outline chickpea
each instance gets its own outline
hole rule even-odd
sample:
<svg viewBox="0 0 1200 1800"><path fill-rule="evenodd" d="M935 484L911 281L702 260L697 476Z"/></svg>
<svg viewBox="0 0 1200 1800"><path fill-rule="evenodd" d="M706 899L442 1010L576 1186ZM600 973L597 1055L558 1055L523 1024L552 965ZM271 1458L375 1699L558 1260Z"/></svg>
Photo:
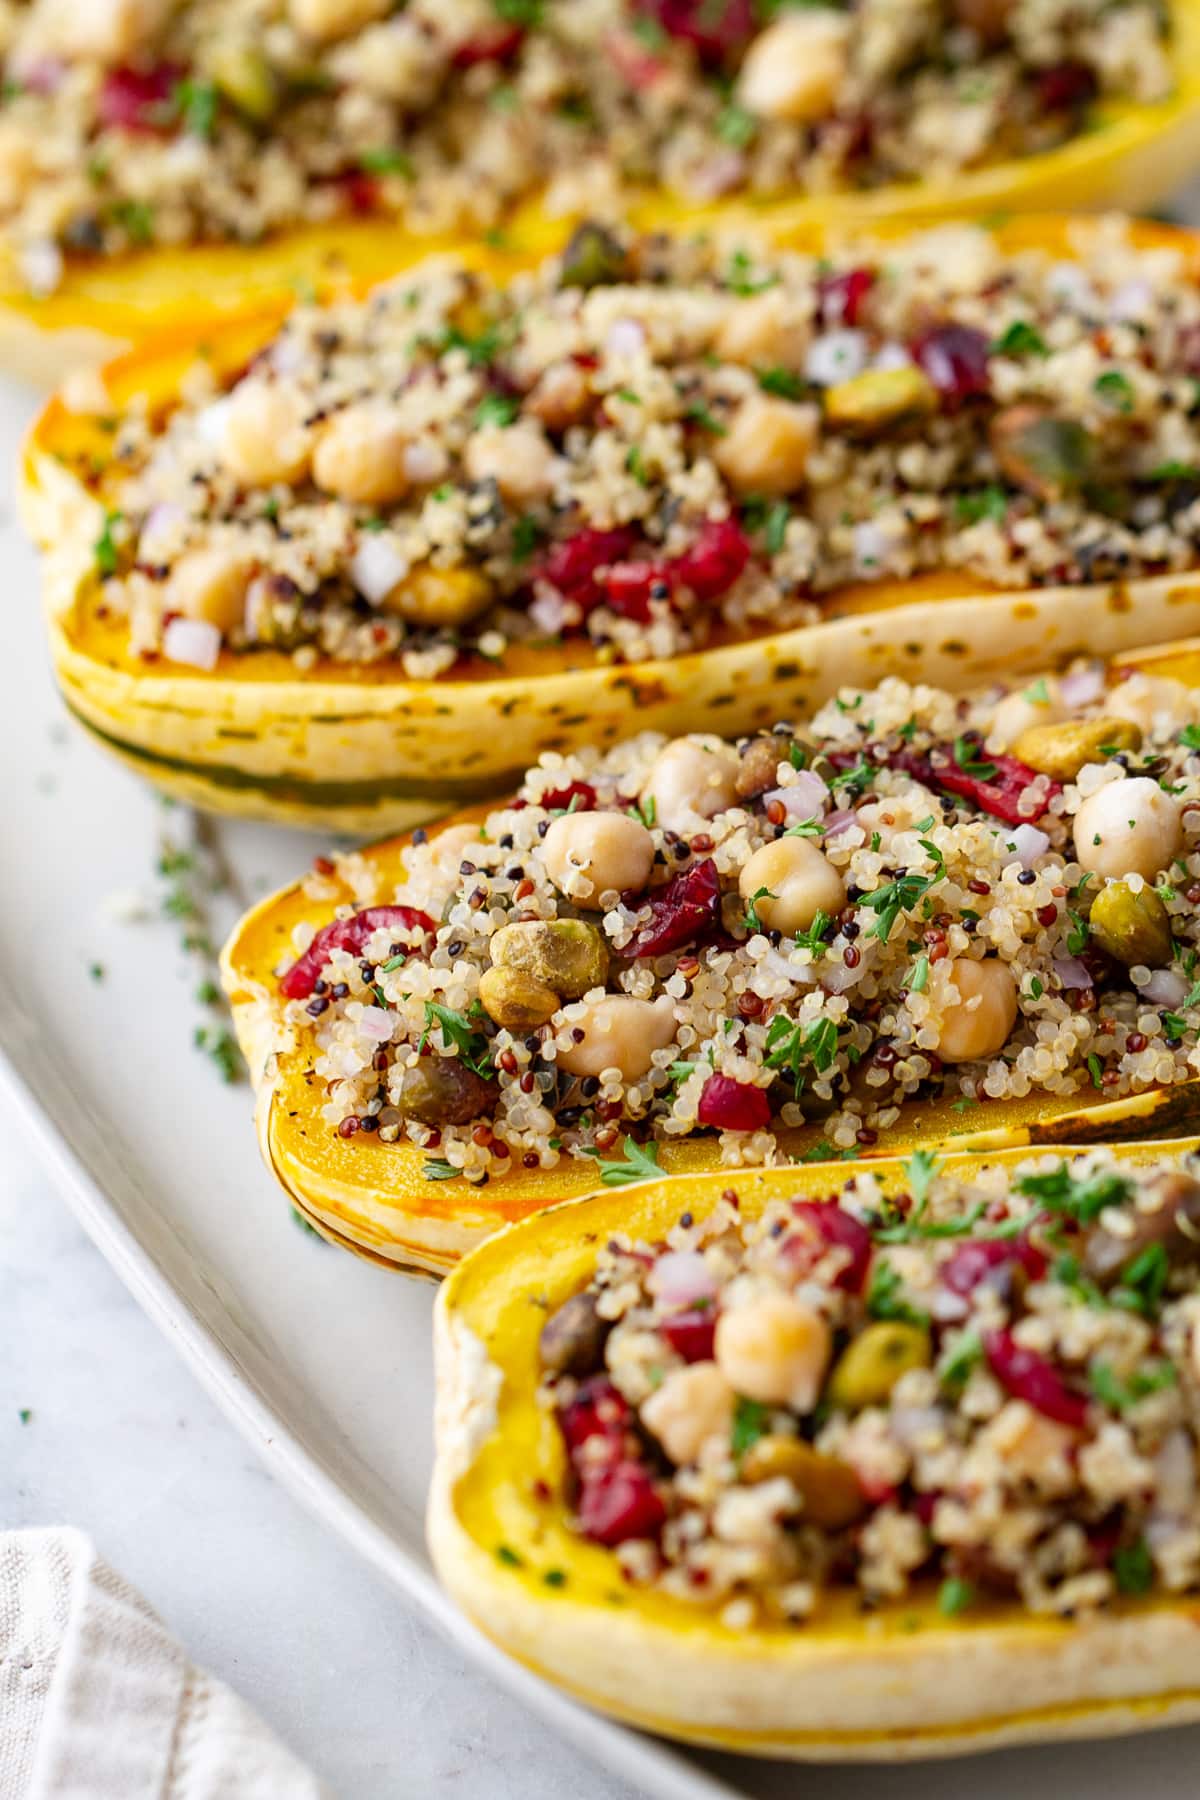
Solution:
<svg viewBox="0 0 1200 1800"><path fill-rule="evenodd" d="M740 105L760 117L806 123L831 113L845 77L850 24L843 14L831 8L813 8L802 12L785 12L754 38L745 54L735 93Z"/></svg>
<svg viewBox="0 0 1200 1800"><path fill-rule="evenodd" d="M755 1297L754 1302L720 1314L715 1331L715 1360L736 1393L764 1404L786 1405L803 1414L811 1410L819 1397L832 1352L832 1335L825 1317L787 1293L770 1291Z"/></svg>
<svg viewBox="0 0 1200 1800"><path fill-rule="evenodd" d="M987 748L1001 752L1007 751L1021 734L1032 727L1057 723L1068 716L1068 710L1062 701L1058 681L1048 678L1041 683L1034 683L1007 694L996 706L986 740ZM1039 697L1044 692L1046 696L1044 700Z"/></svg>
<svg viewBox="0 0 1200 1800"><path fill-rule="evenodd" d="M644 1424L658 1440L670 1461L677 1466L695 1463L705 1442L714 1437L728 1438L731 1429L735 1396L720 1368L712 1361L701 1361L671 1371L643 1404L641 1411Z"/></svg>
<svg viewBox="0 0 1200 1800"><path fill-rule="evenodd" d="M763 365L800 369L803 365L811 334L808 319L798 312L794 301L789 299L782 286L775 286L755 295L735 301L717 329L713 343L714 352L722 359L750 366Z"/></svg>
<svg viewBox="0 0 1200 1800"><path fill-rule="evenodd" d="M705 821L736 804L740 760L734 748L718 738L695 735L670 741L660 752L643 787L640 799L654 804L656 824L668 829L682 830L696 816Z"/></svg>
<svg viewBox="0 0 1200 1800"><path fill-rule="evenodd" d="M369 401L348 406L335 414L320 434L313 456L313 473L317 486L341 499L358 505L385 506L401 500L409 485L404 459L408 441L393 410L383 403Z"/></svg>
<svg viewBox="0 0 1200 1800"><path fill-rule="evenodd" d="M552 364L543 372L526 401L526 410L540 420L545 427L554 432L564 431L583 417L589 407L591 395L586 372L571 360Z"/></svg>
<svg viewBox="0 0 1200 1800"><path fill-rule="evenodd" d="M581 1016L573 1024L584 1033L583 1039L558 1052L557 1065L568 1073L581 1076L600 1075L607 1069L616 1068L624 1082L637 1080L650 1068L654 1052L672 1042L676 1028L673 1002L664 995L652 1003L624 995L607 995L597 1001L584 1004Z"/></svg>
<svg viewBox="0 0 1200 1800"><path fill-rule="evenodd" d="M757 915L765 927L789 934L808 929L819 911L834 918L846 904L846 892L841 876L814 843L804 838L785 836L756 850L743 867L739 876L739 892L748 903L754 902ZM768 892L756 901L755 897L764 889Z"/></svg>
<svg viewBox="0 0 1200 1800"><path fill-rule="evenodd" d="M1182 846L1182 829L1179 805L1152 779L1144 776L1110 781L1083 800L1076 814L1073 833L1076 858L1083 869L1118 880L1137 873L1150 882L1169 865Z"/></svg>
<svg viewBox="0 0 1200 1800"><path fill-rule="evenodd" d="M1171 678L1150 676L1137 673L1111 689L1105 700L1105 708L1108 713L1140 727L1144 736L1152 735L1157 722L1175 733L1194 718L1195 691Z"/></svg>
<svg viewBox="0 0 1200 1800"><path fill-rule="evenodd" d="M654 839L643 824L621 812L565 813L551 823L542 846L544 866L555 886L579 905L590 910L602 910L601 895L611 891L641 890L649 879L654 857Z"/></svg>
<svg viewBox="0 0 1200 1800"><path fill-rule="evenodd" d="M167 611L215 625L224 636L243 621L251 565L245 557L230 549L210 548L186 552L175 565L166 588L165 607Z"/></svg>
<svg viewBox="0 0 1200 1800"><path fill-rule="evenodd" d="M476 617L490 605L493 598L492 583L482 570L474 567L441 567L426 562L413 567L380 602L381 609L422 626L460 625Z"/></svg>
<svg viewBox="0 0 1200 1800"><path fill-rule="evenodd" d="M724 436L717 441L711 455L719 470L737 491L780 496L794 491L804 484L809 460L818 439L820 413L813 407L763 395L754 395L743 401L734 415Z"/></svg>
<svg viewBox="0 0 1200 1800"><path fill-rule="evenodd" d="M467 473L473 481L494 479L506 499L522 505L545 497L552 489L557 458L539 426L530 421L522 421L509 426L487 427L477 430L467 443L464 460Z"/></svg>
<svg viewBox="0 0 1200 1800"><path fill-rule="evenodd" d="M960 957L944 965L960 995L958 1005L948 1004L943 1016L938 1052L943 1061L958 1062L982 1059L996 1054L1008 1039L1017 1017L1017 989L1008 967L996 960L979 961Z"/></svg>
<svg viewBox="0 0 1200 1800"><path fill-rule="evenodd" d="M288 0L288 11L292 24L301 35L315 42L327 42L350 35L384 16L391 8L391 0Z"/></svg>
<svg viewBox="0 0 1200 1800"><path fill-rule="evenodd" d="M93 60L111 64L127 62L149 46L161 30L172 8L171 0L50 0L36 8L40 35L47 49L83 61Z"/></svg>
<svg viewBox="0 0 1200 1800"><path fill-rule="evenodd" d="M252 377L240 382L230 397L224 423L223 450L225 464L236 479L253 487L277 482L298 483L307 475L312 449L312 431L304 422L302 401L286 387Z"/></svg>

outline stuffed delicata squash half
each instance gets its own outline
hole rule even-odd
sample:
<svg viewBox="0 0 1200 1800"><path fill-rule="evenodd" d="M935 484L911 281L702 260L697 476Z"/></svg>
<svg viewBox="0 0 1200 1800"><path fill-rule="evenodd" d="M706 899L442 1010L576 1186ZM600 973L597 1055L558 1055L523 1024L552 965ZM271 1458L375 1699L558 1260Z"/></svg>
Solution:
<svg viewBox="0 0 1200 1800"><path fill-rule="evenodd" d="M443 1287L436 1307L437 1457L428 1515L429 1540L441 1578L466 1613L505 1650L579 1698L644 1728L724 1748L789 1758L892 1759L1140 1729L1200 1718L1200 1497L1197 1490L1200 1184L1186 1156L1194 1141L1051 1156L960 1157L678 1178L566 1204L499 1235L474 1253Z"/></svg>
<svg viewBox="0 0 1200 1800"><path fill-rule="evenodd" d="M286 298L297 283L395 272L428 240L473 242L492 234L533 253L562 242L565 220L597 213L657 229L698 213L716 222L753 210L778 231L822 221L915 220L1017 208L1145 206L1160 198L1200 154L1200 8L1195 1L930 0L902 9L881 0L782 11L741 0L554 0L528 5L486 0L138 0L35 0L0 21L5 96L0 111L0 353L24 374L185 323L204 330L246 299Z"/></svg>
<svg viewBox="0 0 1200 1800"><path fill-rule="evenodd" d="M969 699L891 678L874 689L845 688L810 718L740 740L642 733L609 749L542 758L510 801L330 862L250 912L225 950L223 974L256 1086L262 1151L293 1200L323 1230L383 1260L439 1271L492 1229L561 1198L654 1175L960 1142L972 1147L1170 1132L1200 1106L1200 649L1177 645L1132 674L1086 665Z"/></svg>
<svg viewBox="0 0 1200 1800"><path fill-rule="evenodd" d="M955 688L1086 650L1099 654L1199 629L1200 305L1195 237L1153 226L1037 220L994 233L963 226L833 254L755 251L706 239L624 238L584 225L561 255L508 283L447 263L405 277L361 303L247 317L206 342L152 350L115 365L92 413L51 404L25 455L25 515L46 553L46 606L55 667L68 705L110 748L174 793L222 810L353 828L421 823L459 799L510 789L542 750L611 743L630 729L744 731L808 712L843 682L898 672Z"/></svg>

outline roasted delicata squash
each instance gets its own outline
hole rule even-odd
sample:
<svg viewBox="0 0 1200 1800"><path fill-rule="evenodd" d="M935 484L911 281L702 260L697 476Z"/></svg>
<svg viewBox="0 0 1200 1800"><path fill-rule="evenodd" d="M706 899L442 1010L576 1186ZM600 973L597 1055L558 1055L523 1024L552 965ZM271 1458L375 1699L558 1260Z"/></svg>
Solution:
<svg viewBox="0 0 1200 1800"><path fill-rule="evenodd" d="M489 1231L559 1199L656 1175L935 1146L974 1148L1170 1133L1200 1109L1200 642L1106 669L1092 662L966 698L892 677L872 689L845 687L817 712L739 740L643 732L608 749L543 756L510 800L331 861L250 912L224 951L224 978L254 1080L262 1151L294 1202L325 1232L381 1260L441 1271Z"/></svg>
<svg viewBox="0 0 1200 1800"><path fill-rule="evenodd" d="M541 751L612 743L629 729L746 731L810 712L843 682L899 674L959 689L1010 671L1200 630L1200 424L1194 412L1200 333L1197 239L1189 233L1119 222L1033 220L994 232L962 225L833 252L748 250L743 240L633 238L582 225L559 257L509 280L442 260L355 303L249 316L205 342L161 347L116 363L88 411L55 400L32 433L24 464L25 515L46 553L46 607L55 666L69 707L115 752L182 798L228 811L356 829L417 824L460 800L509 789Z"/></svg>
<svg viewBox="0 0 1200 1800"><path fill-rule="evenodd" d="M1142 1729L1200 1718L1200 1503L1197 1486L1200 1193L1187 1142L1030 1157L1030 1152L686 1176L569 1203L497 1235L443 1285L436 1308L437 1458L429 1507L429 1540L442 1580L474 1623L508 1652L573 1695L638 1726L710 1745L776 1757L889 1760Z"/></svg>
<svg viewBox="0 0 1200 1800"><path fill-rule="evenodd" d="M6 14L0 35L4 83L0 138L0 353L24 374L95 354L98 346L189 325L207 330L248 298L285 298L297 285L392 273L428 242L498 237L526 255L559 244L572 217L625 218L641 229L675 228L683 217L717 224L755 213L777 232L818 224L992 214L1000 209L1142 207L1159 199L1200 154L1200 4L1192 0L925 0L907 8L876 0L793 10L757 9L745 0L551 0L521 8L486 0L195 0L183 7L160 0L40 0Z"/></svg>

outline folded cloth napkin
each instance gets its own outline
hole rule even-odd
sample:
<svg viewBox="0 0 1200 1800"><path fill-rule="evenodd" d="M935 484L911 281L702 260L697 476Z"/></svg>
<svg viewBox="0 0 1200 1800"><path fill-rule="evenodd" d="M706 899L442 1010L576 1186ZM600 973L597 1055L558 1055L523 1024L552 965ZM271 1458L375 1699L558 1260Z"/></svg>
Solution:
<svg viewBox="0 0 1200 1800"><path fill-rule="evenodd" d="M294 1758L241 1699L191 1662L138 1593L100 1559L89 1537L71 1528L0 1533L0 1795L5 1800L329 1800L329 1791Z"/></svg>

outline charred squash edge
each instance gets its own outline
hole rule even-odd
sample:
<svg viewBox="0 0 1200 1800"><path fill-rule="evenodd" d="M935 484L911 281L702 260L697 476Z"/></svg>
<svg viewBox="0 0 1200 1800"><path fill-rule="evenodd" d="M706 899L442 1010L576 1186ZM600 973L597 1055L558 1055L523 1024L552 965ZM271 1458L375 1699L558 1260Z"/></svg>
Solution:
<svg viewBox="0 0 1200 1800"><path fill-rule="evenodd" d="M428 1542L443 1585L480 1630L516 1659L577 1698L635 1726L721 1749L801 1760L892 1760L955 1754L1027 1742L1109 1735L1200 1719L1200 1601L1193 1597L1128 1599L1094 1620L1072 1622L1031 1615L1012 1603L990 1602L952 1621L939 1614L932 1591L919 1591L864 1617L850 1593L823 1596L816 1616L803 1627L731 1629L697 1607L623 1584L613 1555L571 1533L562 1502L564 1458L553 1418L536 1405L538 1334L547 1313L587 1282L598 1245L615 1231L658 1239L684 1208L701 1218L731 1184L751 1217L772 1197L826 1193L855 1170L846 1165L677 1177L567 1203L498 1235L470 1256L442 1287L435 1310L436 1460L427 1517ZM1129 1161L1196 1149L1192 1141L1117 1147L1114 1154ZM885 1183L903 1184L903 1164L891 1158L871 1165ZM956 1152L943 1166L970 1170L973 1159ZM1017 1162L1029 1151L1008 1149L989 1161ZM544 1482L549 1499L535 1498L534 1481Z"/></svg>
<svg viewBox="0 0 1200 1800"><path fill-rule="evenodd" d="M172 795L216 812L365 833L416 826L467 795L503 791L541 751L615 742L635 713L641 726L672 733L708 727L732 735L814 707L848 679L871 683L894 673L961 689L1005 673L1023 673L1082 651L1111 654L1130 646L1200 632L1200 571L1104 585L992 591L951 574L860 586L829 597L821 624L732 642L664 661L603 667L579 644L512 651L505 674L417 683L399 676L395 662L354 669L327 662L303 673L277 652L223 653L214 671L185 670L130 655L122 626L99 617L93 547L103 524L100 505L74 470L84 458L103 468L111 452L102 409L94 409L74 412L62 395L49 404L30 434L22 459L20 498L27 529L43 550L44 603L54 665L66 704L102 743ZM286 308L270 304L245 313L205 340L191 326L111 364L102 393L117 411L136 392L157 409L170 405L185 370L202 349L220 374L234 371L275 332ZM1005 248L1045 246L1066 254L1089 233L1085 219L1018 220L997 228ZM1176 245L1200 280L1200 235L1161 225L1135 224L1137 243ZM478 249L469 260L495 269L495 253ZM793 239L825 243L827 234L796 231Z"/></svg>
<svg viewBox="0 0 1200 1800"><path fill-rule="evenodd" d="M263 900L245 915L223 950L222 975L255 1090L257 1131L264 1160L294 1204L321 1233L370 1260L415 1273L442 1274L491 1232L559 1201L586 1194L597 1182L591 1162L574 1159L554 1170L521 1171L482 1188L461 1179L429 1180L422 1175L425 1154L412 1145L383 1144L373 1137L340 1138L320 1117L319 1083L308 1077L302 1049L285 1027L275 970L292 959L291 932L300 922L324 923L349 891L328 902L312 903L298 881ZM1200 1080L1106 1102L1089 1092L1065 1098L1035 1093L1023 1099L990 1103L980 1116L988 1122L973 1128L949 1100L911 1104L880 1148L888 1156L949 1144L957 1152L1170 1135L1195 1127L1200 1117ZM1120 658L1120 664L1200 683L1200 639ZM691 1177L716 1167L715 1138L698 1137L658 1147L665 1174ZM402 835L370 846L362 854L379 867L388 890L404 879L400 855L410 839ZM788 1155L804 1155L822 1139L817 1125L783 1134L780 1145ZM487 816L486 804L459 811L450 822L473 822Z"/></svg>
<svg viewBox="0 0 1200 1800"><path fill-rule="evenodd" d="M0 275L0 369L50 386L70 368L101 362L119 345L179 329L209 329L254 301L286 302L299 289L330 290L346 283L376 280L450 242L411 234L398 224L376 219L293 229L256 246L205 245L147 250L108 260L69 259L63 283L52 295L34 299L9 276ZM758 203L741 199L692 210L663 192L652 192L631 204L630 222L649 229L752 223L778 237L828 227L860 229L891 221L911 226L948 218L984 217L1008 211L1146 209L1161 200L1200 158L1200 0L1170 0L1174 92L1157 104L1114 102L1097 108L1093 127L1047 153L997 163L946 182L929 181ZM560 239L569 222L549 216L537 201L517 209L500 234L517 255L539 256Z"/></svg>

